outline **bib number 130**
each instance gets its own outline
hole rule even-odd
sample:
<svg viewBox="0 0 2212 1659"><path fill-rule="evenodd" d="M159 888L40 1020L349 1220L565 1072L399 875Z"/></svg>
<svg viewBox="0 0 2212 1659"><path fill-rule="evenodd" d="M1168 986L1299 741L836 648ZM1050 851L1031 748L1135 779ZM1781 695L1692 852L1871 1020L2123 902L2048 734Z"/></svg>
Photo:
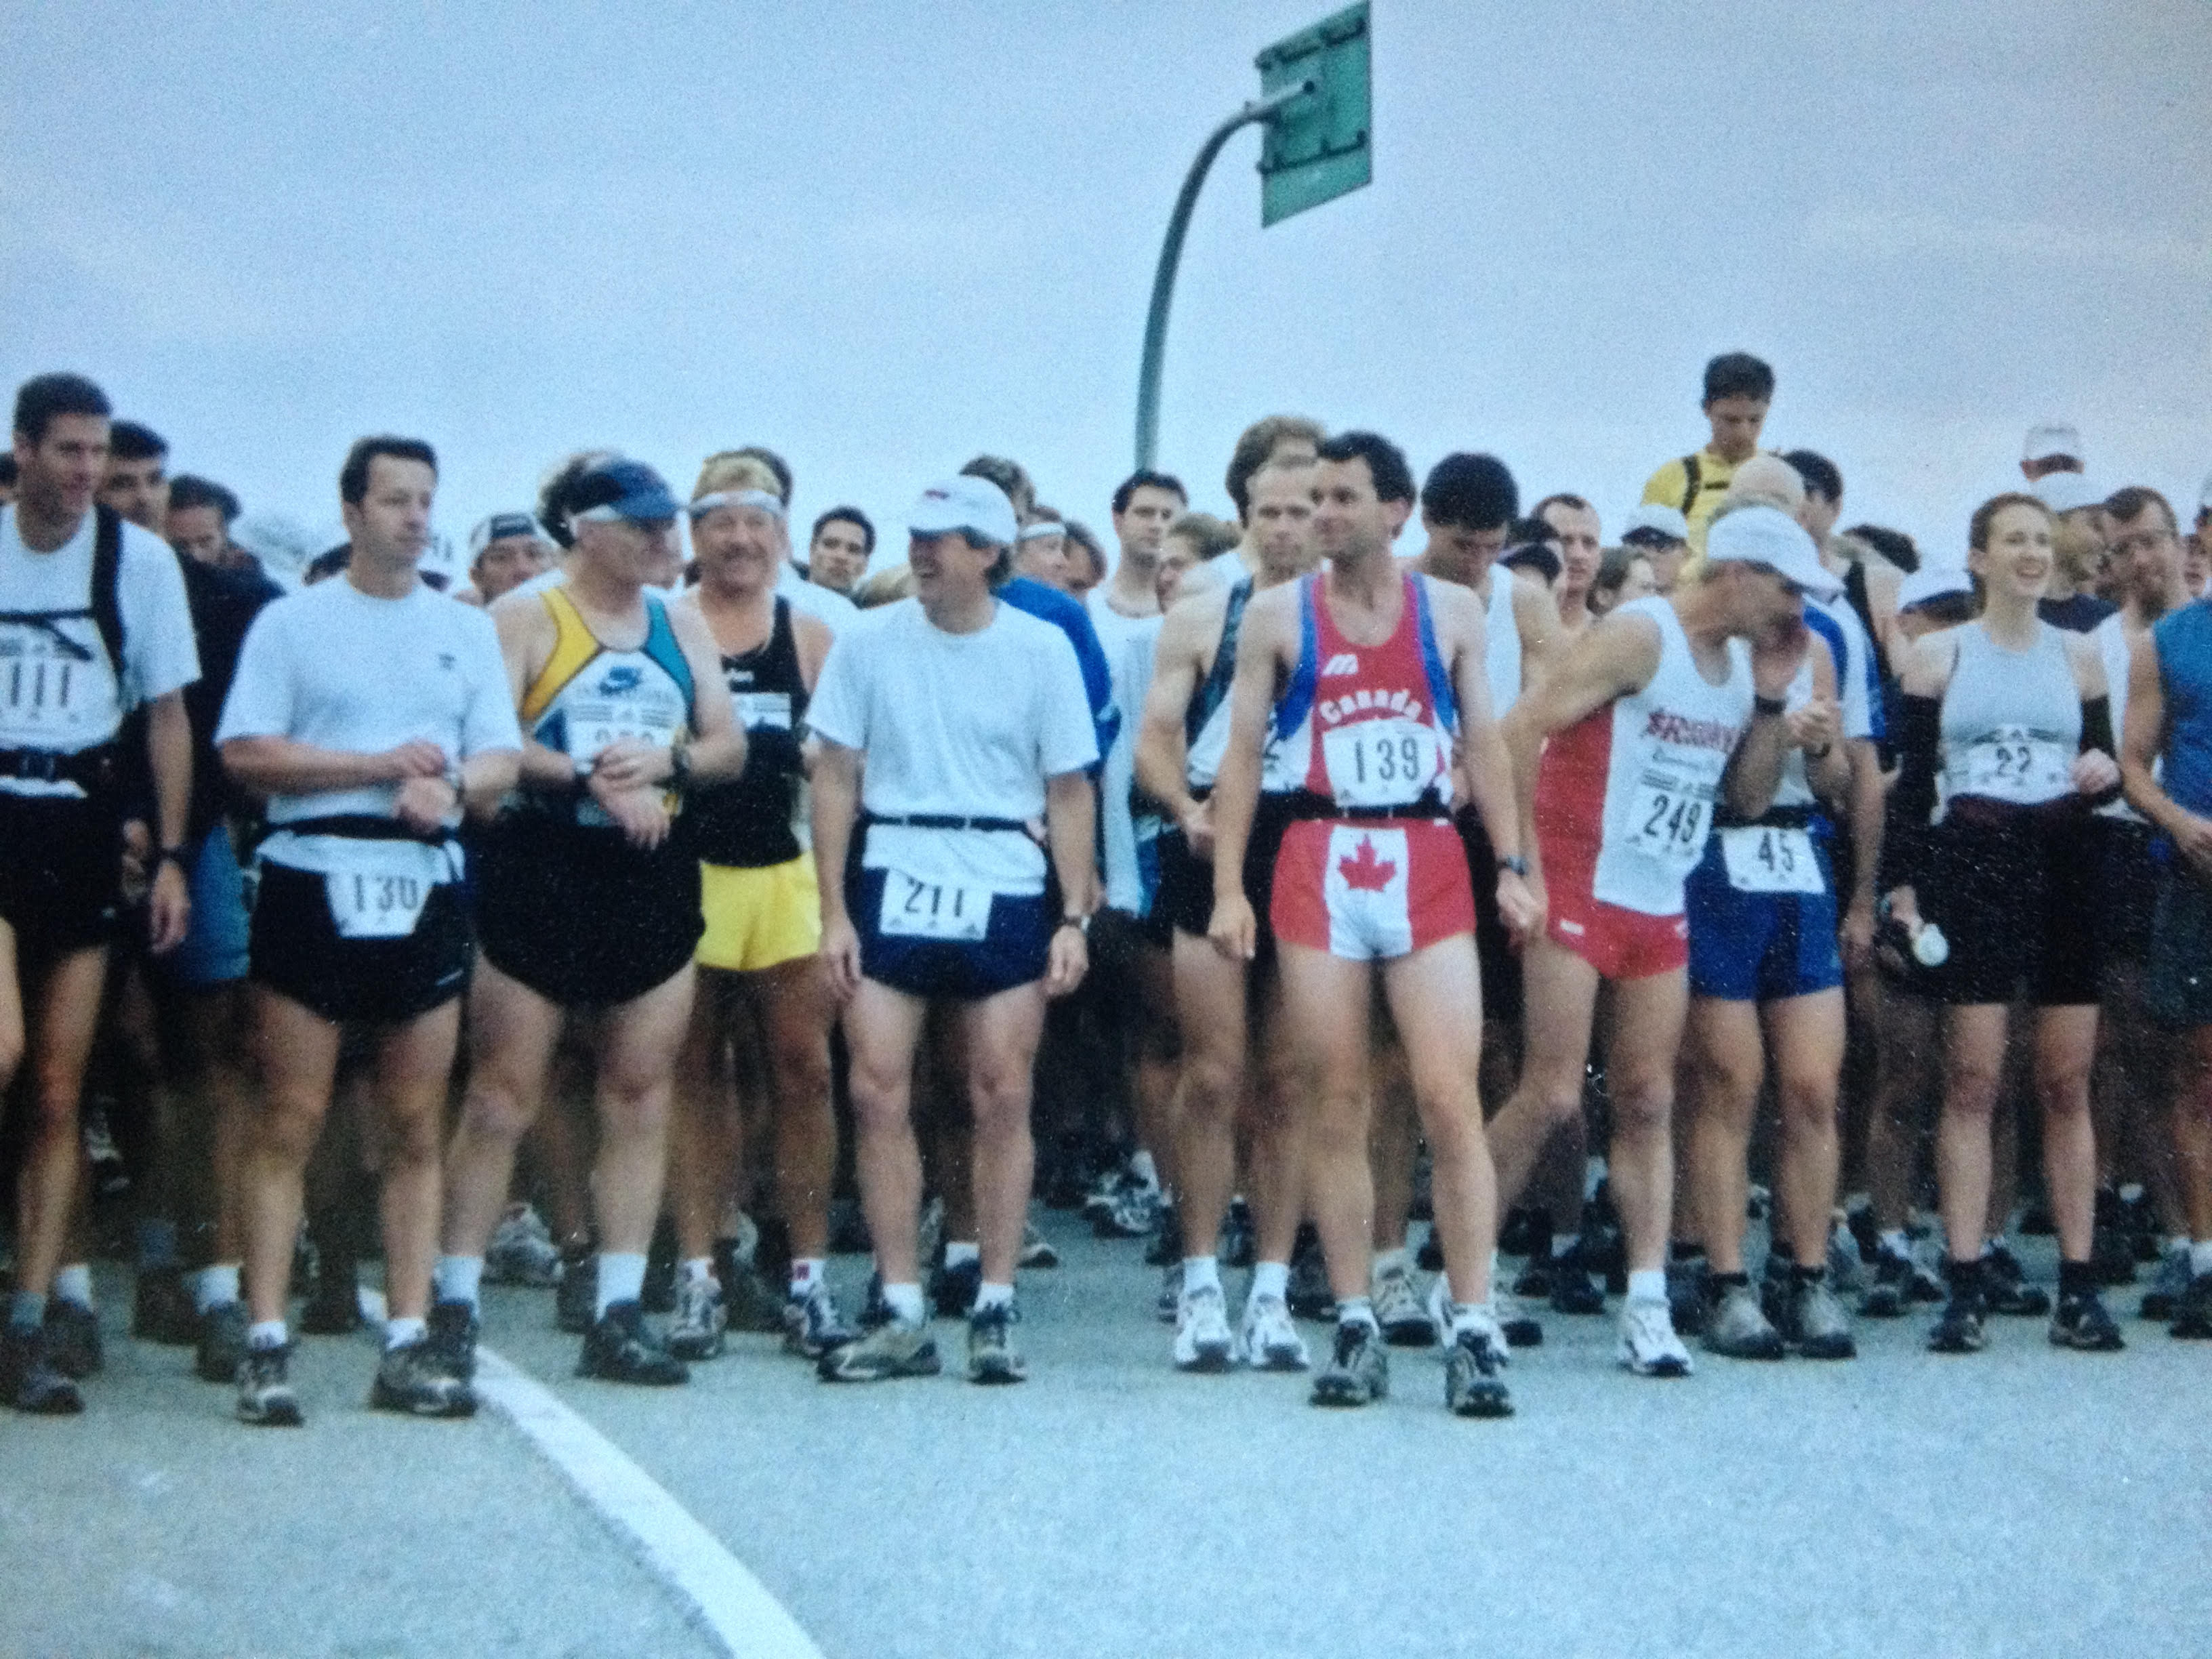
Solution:
<svg viewBox="0 0 2212 1659"><path fill-rule="evenodd" d="M966 942L981 941L988 933L993 892L987 887L921 881L896 871L887 871L878 926L881 934Z"/></svg>
<svg viewBox="0 0 2212 1659"><path fill-rule="evenodd" d="M413 933L428 898L429 884L413 876L344 872L326 875L326 893L337 931L343 939L404 938Z"/></svg>

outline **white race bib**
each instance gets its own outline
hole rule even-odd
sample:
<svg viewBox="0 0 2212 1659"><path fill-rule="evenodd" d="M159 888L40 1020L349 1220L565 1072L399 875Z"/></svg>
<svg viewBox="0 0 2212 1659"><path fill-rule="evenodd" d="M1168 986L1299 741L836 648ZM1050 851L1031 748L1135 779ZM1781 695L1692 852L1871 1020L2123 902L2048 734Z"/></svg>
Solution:
<svg viewBox="0 0 2212 1659"><path fill-rule="evenodd" d="M389 939L411 936L431 892L431 884L415 873L374 874L356 871L325 874L325 888L331 915L339 936L347 939Z"/></svg>
<svg viewBox="0 0 2212 1659"><path fill-rule="evenodd" d="M568 752L580 766L596 760L599 754L620 740L629 739L653 748L669 748L683 722L683 712L678 707L655 708L629 701L605 702L580 699L568 705Z"/></svg>
<svg viewBox="0 0 2212 1659"><path fill-rule="evenodd" d="M1444 769L1439 735L1434 727L1418 721L1394 720L1359 720L1322 733L1323 762L1334 801L1347 807L1385 807L1413 804L1436 784Z"/></svg>
<svg viewBox="0 0 2212 1659"><path fill-rule="evenodd" d="M0 623L0 726L21 746L37 746L43 740L70 747L111 736L118 710L116 684L94 623L72 617L58 619L52 626L25 622Z"/></svg>
<svg viewBox="0 0 2212 1659"><path fill-rule="evenodd" d="M792 697L788 692L763 692L744 691L732 694L738 723L748 729L768 728L787 731L792 728Z"/></svg>
<svg viewBox="0 0 2212 1659"><path fill-rule="evenodd" d="M1805 829L1753 826L1724 829L1720 831L1724 862L1731 885L1740 891L1820 893L1825 890L1822 872L1808 833Z"/></svg>
<svg viewBox="0 0 2212 1659"><path fill-rule="evenodd" d="M2071 754L2063 743L2033 734L2022 726L1996 729L1969 746L1966 761L1964 789L1958 792L2031 805L2048 800L2071 791Z"/></svg>
<svg viewBox="0 0 2212 1659"><path fill-rule="evenodd" d="M1628 846L1668 867L1686 872L1702 857L1711 818L1712 785L1673 771L1656 769L1644 772L1638 779L1631 799L1626 841Z"/></svg>
<svg viewBox="0 0 2212 1659"><path fill-rule="evenodd" d="M986 937L994 894L989 888L979 885L922 882L896 870L886 870L878 928L882 935L924 938L957 942L978 942Z"/></svg>

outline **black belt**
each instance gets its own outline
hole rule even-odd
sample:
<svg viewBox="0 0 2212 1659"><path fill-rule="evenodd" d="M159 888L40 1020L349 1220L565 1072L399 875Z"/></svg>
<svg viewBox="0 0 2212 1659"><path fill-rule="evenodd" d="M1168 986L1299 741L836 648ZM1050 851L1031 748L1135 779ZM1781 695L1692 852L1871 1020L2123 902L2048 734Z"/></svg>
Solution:
<svg viewBox="0 0 2212 1659"><path fill-rule="evenodd" d="M1029 824L1024 821L988 817L968 817L944 814L878 814L871 812L865 815L866 824L941 830L978 830L1029 834Z"/></svg>
<svg viewBox="0 0 2212 1659"><path fill-rule="evenodd" d="M416 831L398 819L370 814L334 814L269 824L268 833L288 832L299 835L323 835L374 841L409 841L435 847L447 846L457 839L453 830L444 829L428 833Z"/></svg>
<svg viewBox="0 0 2212 1659"><path fill-rule="evenodd" d="M1824 834L1832 833L1831 823L1824 809L1812 804L1774 807L1754 819L1746 820L1723 812L1717 817L1714 827L1717 830L1751 828L1802 829Z"/></svg>
<svg viewBox="0 0 2212 1659"><path fill-rule="evenodd" d="M73 753L37 749L0 750L0 776L29 781L73 784L90 793L112 785L118 750L116 744L109 742Z"/></svg>
<svg viewBox="0 0 2212 1659"><path fill-rule="evenodd" d="M1285 795L1288 817L1294 820L1422 820L1449 822L1450 808L1431 790L1411 803L1377 806L1349 806L1338 804L1334 799L1302 789Z"/></svg>

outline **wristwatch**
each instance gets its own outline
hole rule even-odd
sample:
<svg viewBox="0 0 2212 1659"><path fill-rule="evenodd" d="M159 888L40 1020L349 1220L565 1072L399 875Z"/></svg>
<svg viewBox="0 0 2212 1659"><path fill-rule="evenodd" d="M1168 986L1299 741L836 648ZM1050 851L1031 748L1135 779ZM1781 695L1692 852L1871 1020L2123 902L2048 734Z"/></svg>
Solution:
<svg viewBox="0 0 2212 1659"><path fill-rule="evenodd" d="M1787 701L1783 698L1772 698L1755 694L1753 706L1754 714L1766 716L1780 716L1787 712Z"/></svg>
<svg viewBox="0 0 2212 1659"><path fill-rule="evenodd" d="M180 844L176 846L163 847L158 850L155 861L155 870L163 863L173 864L183 872L189 876L190 872L185 848Z"/></svg>
<svg viewBox="0 0 2212 1659"><path fill-rule="evenodd" d="M1060 924L1063 927L1073 927L1086 939L1091 929L1091 917L1088 915L1064 915Z"/></svg>
<svg viewBox="0 0 2212 1659"><path fill-rule="evenodd" d="M1497 868L1502 872L1510 872L1524 879L1529 875L1529 865L1525 856L1518 854L1508 856L1499 856L1496 860Z"/></svg>

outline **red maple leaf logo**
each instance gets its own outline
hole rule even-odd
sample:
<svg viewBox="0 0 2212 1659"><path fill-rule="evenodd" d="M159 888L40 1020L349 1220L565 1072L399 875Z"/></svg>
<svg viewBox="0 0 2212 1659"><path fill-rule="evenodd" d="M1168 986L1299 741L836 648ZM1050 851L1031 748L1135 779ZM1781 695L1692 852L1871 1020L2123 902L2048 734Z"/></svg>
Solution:
<svg viewBox="0 0 2212 1659"><path fill-rule="evenodd" d="M1356 855L1339 860L1339 870L1347 887L1354 890L1380 892L1386 890L1396 869L1395 863L1380 860L1376 857L1371 837L1364 836Z"/></svg>

